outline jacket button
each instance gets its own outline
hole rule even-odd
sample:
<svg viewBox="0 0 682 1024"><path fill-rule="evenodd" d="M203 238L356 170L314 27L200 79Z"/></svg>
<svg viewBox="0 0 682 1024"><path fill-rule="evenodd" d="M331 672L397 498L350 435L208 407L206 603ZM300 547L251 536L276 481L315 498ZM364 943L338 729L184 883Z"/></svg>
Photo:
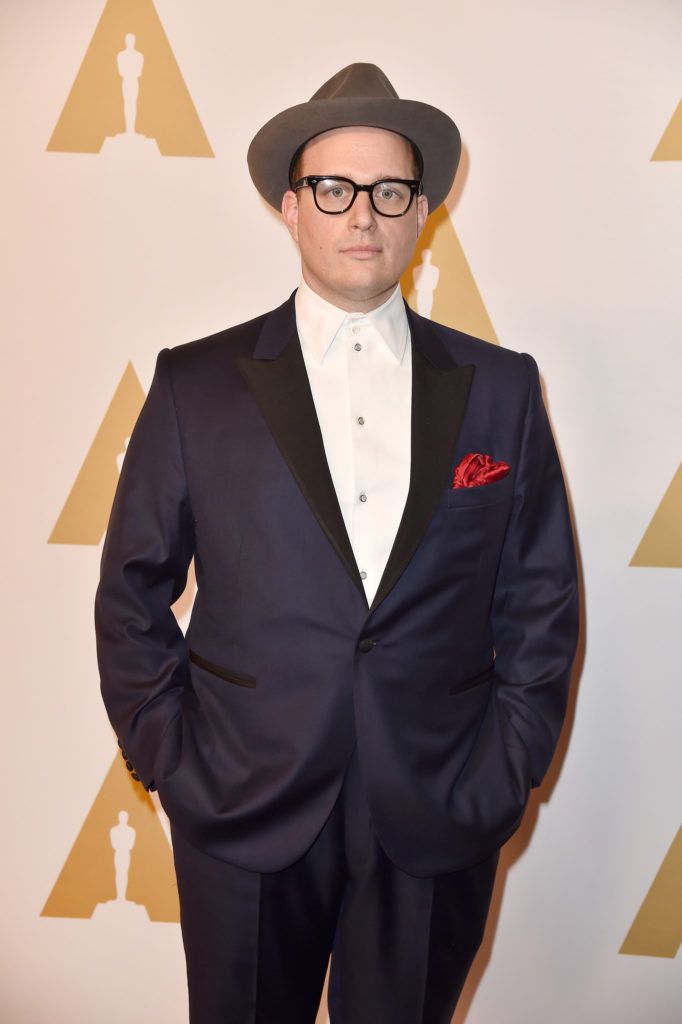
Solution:
<svg viewBox="0 0 682 1024"><path fill-rule="evenodd" d="M377 642L376 640L368 638L363 638L359 643L358 647L362 653L366 653L372 650L376 646Z"/></svg>

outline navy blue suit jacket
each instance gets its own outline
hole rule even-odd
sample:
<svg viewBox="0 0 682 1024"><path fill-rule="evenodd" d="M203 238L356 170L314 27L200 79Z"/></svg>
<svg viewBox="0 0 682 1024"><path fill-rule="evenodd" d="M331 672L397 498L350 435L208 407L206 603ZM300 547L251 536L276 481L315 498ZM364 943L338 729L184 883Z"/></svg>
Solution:
<svg viewBox="0 0 682 1024"><path fill-rule="evenodd" d="M173 824L197 847L228 862L255 871L277 871L304 854L335 802L355 742L376 833L387 854L402 869L419 877L452 871L483 859L515 832L532 786L539 784L552 758L564 713L579 624L575 556L565 490L533 359L432 323L409 311L413 362L411 477L404 513L376 596L369 608L329 472L296 329L293 296L278 310L209 338L160 352L151 389L129 443L104 546L95 612L102 693L114 729L146 788L155 787ZM453 468L470 451L509 463L509 476L484 486L452 489ZM169 608L183 589L194 556L198 590L186 639Z"/></svg>

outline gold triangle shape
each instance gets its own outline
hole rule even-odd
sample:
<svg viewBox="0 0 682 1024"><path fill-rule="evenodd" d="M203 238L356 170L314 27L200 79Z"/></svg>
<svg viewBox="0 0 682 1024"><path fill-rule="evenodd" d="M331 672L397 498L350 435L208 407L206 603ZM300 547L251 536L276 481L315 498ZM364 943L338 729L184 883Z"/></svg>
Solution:
<svg viewBox="0 0 682 1024"><path fill-rule="evenodd" d="M151 0L108 0L47 147L47 151L99 153L105 141L145 142L154 139L161 154L167 156L210 157L214 155L157 13ZM137 115L133 132L127 134L124 107L124 82L119 71L119 57L128 46L125 38L130 35L134 36L133 47L142 68L129 72L128 82L133 88L136 75L139 88L136 103Z"/></svg>
<svg viewBox="0 0 682 1024"><path fill-rule="evenodd" d="M401 280L403 293L412 308L437 322L494 343L500 344L445 206L441 206L428 220L420 238L412 260Z"/></svg>
<svg viewBox="0 0 682 1024"><path fill-rule="evenodd" d="M677 833L619 951L621 954L675 958L682 941L682 826Z"/></svg>
<svg viewBox="0 0 682 1024"><path fill-rule="evenodd" d="M662 499L629 564L634 566L682 568L682 462Z"/></svg>
<svg viewBox="0 0 682 1024"><path fill-rule="evenodd" d="M151 921L179 922L179 908L172 852L151 799L140 783L134 781L128 772L121 756L117 754L45 904L40 916L72 918L90 918L95 911L100 913L117 909L144 907ZM127 870L127 887L117 900L114 845L121 845L114 830L122 826L134 840Z"/></svg>
<svg viewBox="0 0 682 1024"><path fill-rule="evenodd" d="M651 158L652 161L677 161L682 160L682 101L681 99Z"/></svg>
<svg viewBox="0 0 682 1024"><path fill-rule="evenodd" d="M119 473L119 462L145 399L145 395L131 362L129 362L69 494L48 541L55 544L98 545L104 535L108 522Z"/></svg>

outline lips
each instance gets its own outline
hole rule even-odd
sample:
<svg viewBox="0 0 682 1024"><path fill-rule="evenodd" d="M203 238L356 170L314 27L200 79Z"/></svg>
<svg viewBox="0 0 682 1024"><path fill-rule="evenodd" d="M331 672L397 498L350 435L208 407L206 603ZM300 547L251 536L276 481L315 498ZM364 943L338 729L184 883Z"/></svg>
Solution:
<svg viewBox="0 0 682 1024"><path fill-rule="evenodd" d="M343 250L343 253L359 259L368 259L379 254L382 250L380 248L371 246L354 246Z"/></svg>

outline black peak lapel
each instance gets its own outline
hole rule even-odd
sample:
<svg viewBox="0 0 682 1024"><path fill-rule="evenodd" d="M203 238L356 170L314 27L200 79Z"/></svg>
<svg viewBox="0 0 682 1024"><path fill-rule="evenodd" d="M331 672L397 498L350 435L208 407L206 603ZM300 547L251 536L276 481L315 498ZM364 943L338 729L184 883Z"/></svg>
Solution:
<svg viewBox="0 0 682 1024"><path fill-rule="evenodd" d="M473 365L458 366L427 321L416 317L408 309L411 330L412 350L411 468L409 489L402 517L390 555L370 610L374 609L385 598L401 576L413 555L434 512L442 492L448 485L448 475L454 458L457 439L466 408L474 370Z"/></svg>
<svg viewBox="0 0 682 1024"><path fill-rule="evenodd" d="M237 364L239 371L249 387L274 438L298 485L325 533L364 598L364 590L333 484L324 449L324 445L295 324L294 304L291 299L267 318L254 351L255 357L238 357Z"/></svg>

